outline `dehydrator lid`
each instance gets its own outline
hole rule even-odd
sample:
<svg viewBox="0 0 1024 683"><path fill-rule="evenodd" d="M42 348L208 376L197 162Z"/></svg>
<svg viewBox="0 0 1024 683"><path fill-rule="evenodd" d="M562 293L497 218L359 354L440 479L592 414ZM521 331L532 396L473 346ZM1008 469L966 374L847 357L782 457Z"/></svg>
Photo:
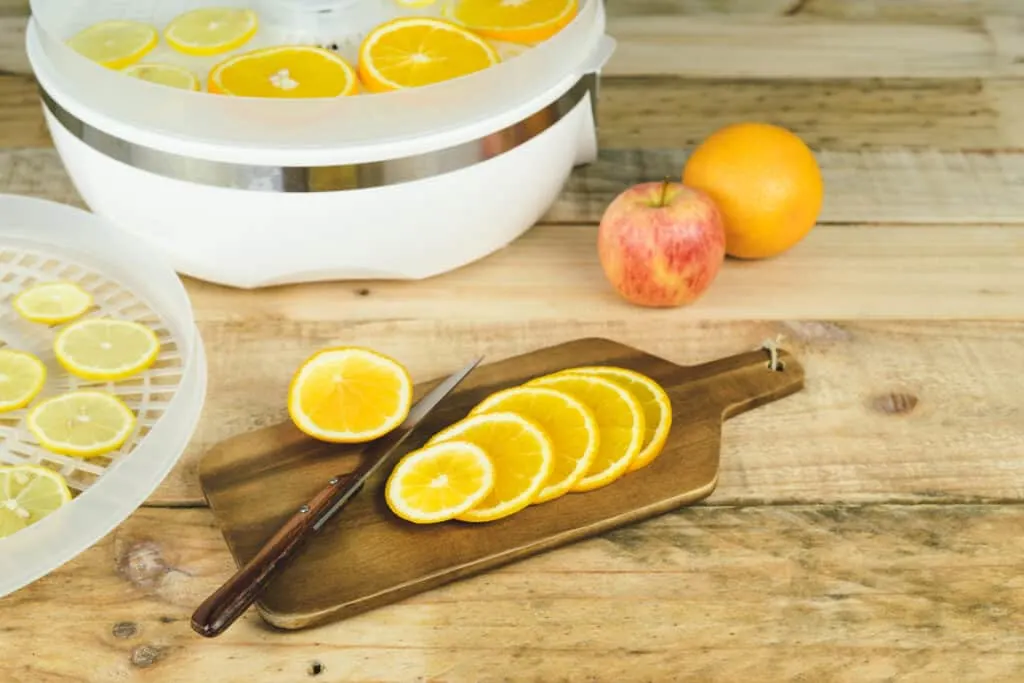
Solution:
<svg viewBox="0 0 1024 683"><path fill-rule="evenodd" d="M249 7L261 18L257 35L238 52L274 44L329 44L354 64L359 41L370 28L390 18L412 14L437 14L434 8L415 10L402 7L394 0L182 0L31 0L34 30L47 69L58 78L60 92L50 94L67 108L74 107L82 118L107 122L112 126L194 143L282 150L356 147L407 142L424 136L457 131L501 115L556 89L585 65L604 31L602 0L580 0L576 18L554 36L478 73L425 87L385 93L318 99L280 99L236 97L175 89L132 78L87 60L64 43L79 30L104 20L129 19L148 22L160 31L172 18L185 11L210 6ZM161 35L160 45L143 60L184 64L202 76L223 56L198 58L181 55L169 48Z"/></svg>

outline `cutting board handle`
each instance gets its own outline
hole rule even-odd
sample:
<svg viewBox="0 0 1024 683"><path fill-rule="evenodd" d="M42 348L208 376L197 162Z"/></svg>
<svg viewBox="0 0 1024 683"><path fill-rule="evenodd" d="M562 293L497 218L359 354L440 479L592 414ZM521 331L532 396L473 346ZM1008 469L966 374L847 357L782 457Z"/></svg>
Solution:
<svg viewBox="0 0 1024 683"><path fill-rule="evenodd" d="M682 368L686 375L681 383L669 391L670 398L679 399L693 405L704 405L710 416L725 420L801 390L804 380L804 370L792 355L783 350L765 348L721 359L701 365Z"/></svg>

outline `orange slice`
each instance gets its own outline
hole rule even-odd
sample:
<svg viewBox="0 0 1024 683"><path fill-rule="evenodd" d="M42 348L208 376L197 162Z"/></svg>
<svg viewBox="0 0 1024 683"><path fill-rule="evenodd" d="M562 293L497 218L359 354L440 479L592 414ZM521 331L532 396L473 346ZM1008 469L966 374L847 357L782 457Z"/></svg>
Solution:
<svg viewBox="0 0 1024 683"><path fill-rule="evenodd" d="M536 387L515 387L494 393L485 399L472 410L471 414L495 412L514 412L535 421L551 439L554 452L554 462L548 479L534 502L539 503L555 499L568 492L587 472L598 452L599 434L597 422L592 411L579 401L568 394L551 389Z"/></svg>
<svg viewBox="0 0 1024 683"><path fill-rule="evenodd" d="M390 509L401 518L417 524L437 523L450 520L478 505L492 491L495 481L494 466L484 450L474 444L458 441L450 441L429 446L406 455L394 469L386 484L385 497Z"/></svg>
<svg viewBox="0 0 1024 683"><path fill-rule="evenodd" d="M456 0L450 11L451 18L481 36L492 39L520 43L533 43L545 40L556 34L574 19L578 11L578 0Z"/></svg>
<svg viewBox="0 0 1024 683"><path fill-rule="evenodd" d="M534 501L548 479L554 460L552 443L544 431L533 421L514 413L501 412L472 415L438 433L428 442L427 446L450 441L463 441L479 446L488 454L495 468L495 482L493 490L474 508L455 517L460 521L475 522L488 522L506 517L525 508Z"/></svg>
<svg viewBox="0 0 1024 683"><path fill-rule="evenodd" d="M400 425L408 415L412 399L412 382L406 369L394 359L368 349L356 347L338 347L317 352L299 368L292 380L288 397L288 411L293 422L302 431L319 440L340 443L356 443L369 441L384 435Z"/></svg>
<svg viewBox="0 0 1024 683"><path fill-rule="evenodd" d="M407 17L384 23L368 34L361 45L359 61L359 75L368 89L377 92L424 86L474 73L498 63L500 58L496 50L482 38L450 21L426 17Z"/></svg>
<svg viewBox="0 0 1024 683"><path fill-rule="evenodd" d="M526 385L551 388L568 393L590 408L595 415L600 433L599 450L586 475L573 487L573 491L590 491L610 484L626 473L642 448L645 430L645 419L641 404L631 393L614 382L600 377L562 372L533 380Z"/></svg>
<svg viewBox="0 0 1024 683"><path fill-rule="evenodd" d="M634 395L642 406L645 418L645 434L642 448L630 466L628 471L635 471L649 464L661 453L671 428L672 420L672 407L669 397L661 386L648 376L628 369L610 366L589 366L570 369L565 372L588 374L606 378L620 385Z"/></svg>
<svg viewBox="0 0 1024 683"><path fill-rule="evenodd" d="M333 52L319 47L298 45L257 49L231 57L218 64L210 71L207 88L210 93L248 97L283 98L325 98L354 95L358 92L358 80L355 71L347 61Z"/></svg>

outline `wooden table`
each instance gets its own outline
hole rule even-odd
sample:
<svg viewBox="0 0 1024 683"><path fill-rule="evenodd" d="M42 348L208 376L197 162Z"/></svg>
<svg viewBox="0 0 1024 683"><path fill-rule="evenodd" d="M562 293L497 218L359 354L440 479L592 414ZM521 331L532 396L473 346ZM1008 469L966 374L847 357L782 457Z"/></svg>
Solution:
<svg viewBox="0 0 1024 683"><path fill-rule="evenodd" d="M244 293L191 281L187 283L210 355L209 405L189 452L149 502L103 541L48 577L0 601L0 680L13 683L120 681L276 683L302 681L842 681L1024 681L1024 388L1024 2L1010 0L612 0L609 27L621 46L607 70L600 102L602 159L577 172L542 224L505 250L463 270L420 283L342 283ZM418 379L445 373L479 352L498 358L586 335L604 335L686 364L740 352L778 334L808 369L805 392L730 421L725 428L721 485L705 504L544 555L342 623L299 633L274 633L252 614L220 639L203 641L187 627L192 608L232 572L232 561L196 484L196 461L217 440L282 419L285 384L300 359L328 343L359 342L398 356ZM609 292L595 259L595 224L611 196L633 182L677 175L690 147L721 124L759 118L792 127L816 149L826 177L827 199L820 226L789 255L760 263L729 263L708 296L691 308L656 312L628 306ZM0 0L0 190L79 204L46 134L21 45L27 0Z"/></svg>

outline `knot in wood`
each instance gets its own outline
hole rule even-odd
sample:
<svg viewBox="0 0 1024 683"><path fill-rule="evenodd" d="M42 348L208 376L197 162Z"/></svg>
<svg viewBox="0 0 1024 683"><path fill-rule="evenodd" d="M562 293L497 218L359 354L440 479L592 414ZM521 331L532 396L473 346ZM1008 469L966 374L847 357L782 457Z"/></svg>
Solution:
<svg viewBox="0 0 1024 683"><path fill-rule="evenodd" d="M870 402L872 409L878 412L889 415L901 415L908 414L914 410L920 400L913 394L902 392L891 392L873 396Z"/></svg>
<svg viewBox="0 0 1024 683"><path fill-rule="evenodd" d="M163 648L147 644L139 646L133 649L131 655L131 661L132 665L138 668L146 668L151 666L161 659L164 654Z"/></svg>
<svg viewBox="0 0 1024 683"><path fill-rule="evenodd" d="M117 638L127 639L135 636L138 632L137 623L124 621L126 622L117 622L112 629L112 635Z"/></svg>
<svg viewBox="0 0 1024 683"><path fill-rule="evenodd" d="M117 560L117 570L120 575L131 583L144 588L150 588L157 584L162 577L168 573L169 567L163 558L158 544L152 541L143 541L130 544L120 555Z"/></svg>

